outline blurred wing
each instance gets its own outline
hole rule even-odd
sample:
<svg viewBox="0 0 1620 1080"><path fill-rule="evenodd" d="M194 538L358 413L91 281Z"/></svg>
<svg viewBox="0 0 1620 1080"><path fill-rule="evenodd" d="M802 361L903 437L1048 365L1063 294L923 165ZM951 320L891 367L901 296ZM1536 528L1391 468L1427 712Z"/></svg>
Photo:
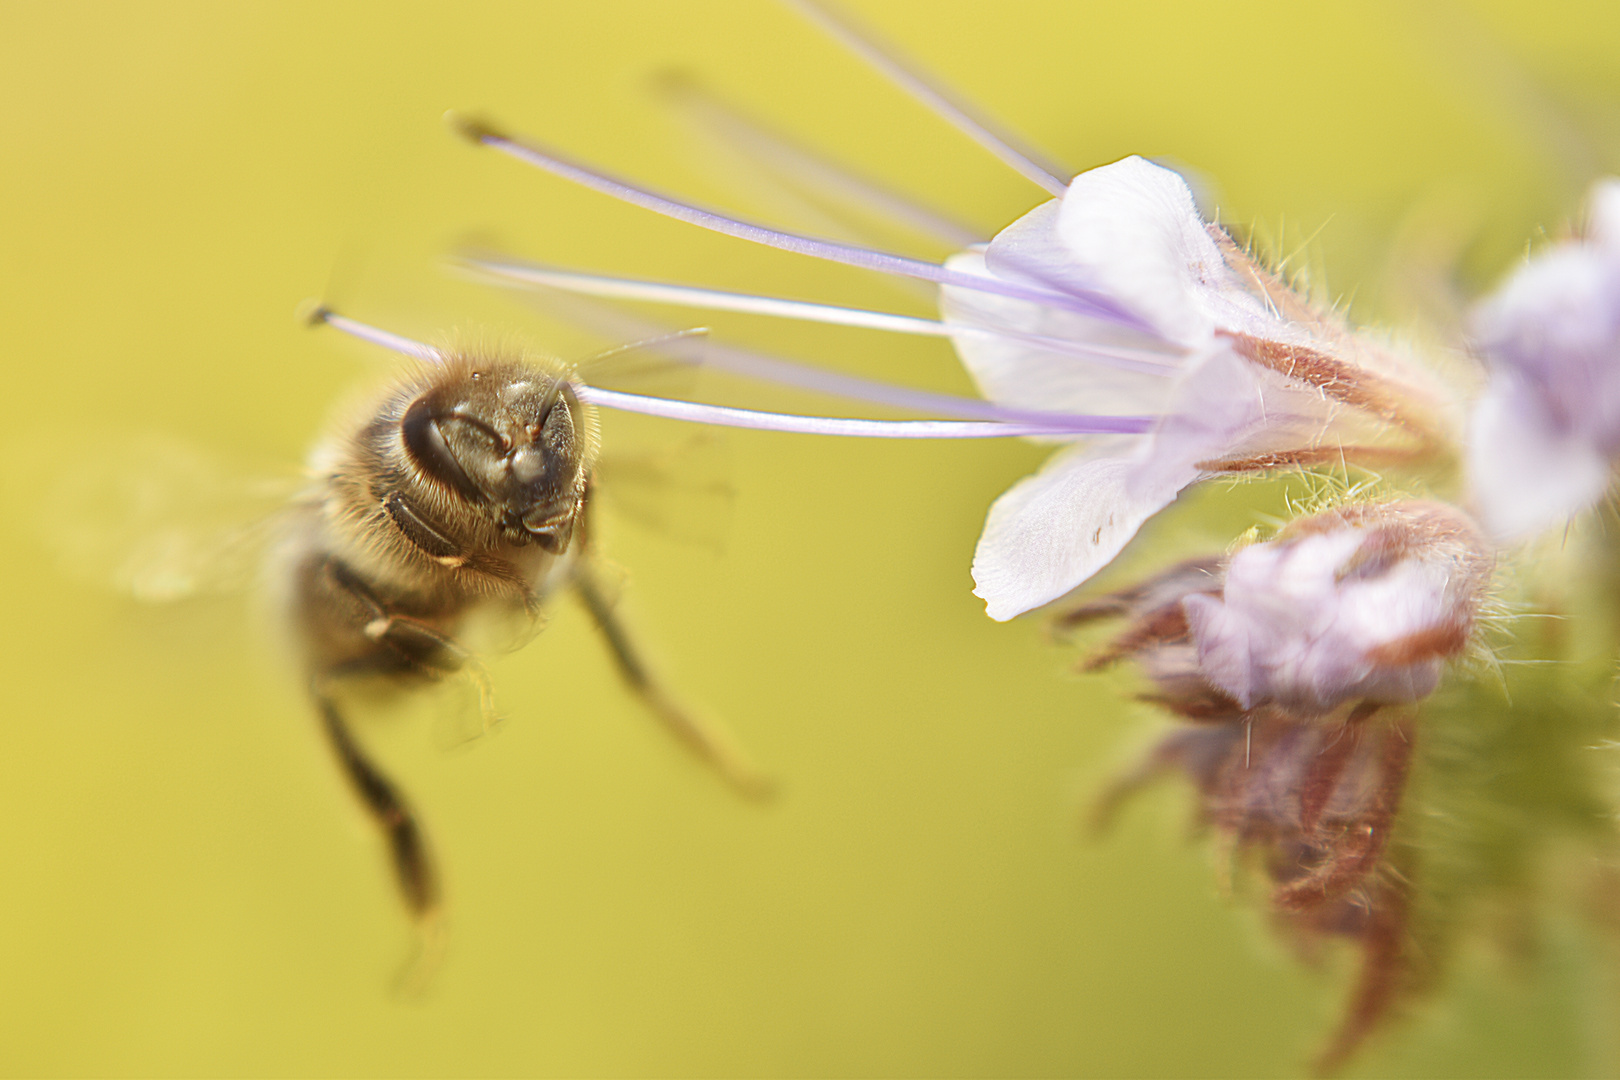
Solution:
<svg viewBox="0 0 1620 1080"><path fill-rule="evenodd" d="M945 251L958 250L986 239L982 231L829 157L740 108L686 72L665 72L654 87L700 139L699 157L714 175L739 187L741 194L765 205L778 220L847 241L884 244L920 240Z"/></svg>
<svg viewBox="0 0 1620 1080"><path fill-rule="evenodd" d="M628 342L580 362L576 369L579 378L589 386L669 397L688 397L693 394L710 346L706 329L677 329L633 317L603 304L587 301L575 307L579 298L553 294L546 298L559 301L554 313L602 337Z"/></svg>
<svg viewBox="0 0 1620 1080"><path fill-rule="evenodd" d="M677 541L721 553L729 527L736 493L729 480L728 444L719 432L700 430L672 443L648 449L605 449L596 466L595 476L605 509L648 530Z"/></svg>
<svg viewBox="0 0 1620 1080"><path fill-rule="evenodd" d="M205 451L172 437L145 434L115 437L67 457L56 447L34 440L8 458L9 504L27 516L32 531L66 576L116 589L144 601L163 602L239 588L253 579L266 548L284 524L284 511L304 484L301 476L245 478Z"/></svg>

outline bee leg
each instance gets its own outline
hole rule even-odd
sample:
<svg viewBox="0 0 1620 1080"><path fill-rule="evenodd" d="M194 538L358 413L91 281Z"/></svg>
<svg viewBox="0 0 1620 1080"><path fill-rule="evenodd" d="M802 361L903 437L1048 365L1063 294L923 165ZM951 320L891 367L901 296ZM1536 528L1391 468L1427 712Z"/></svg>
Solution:
<svg viewBox="0 0 1620 1080"><path fill-rule="evenodd" d="M326 569L332 583L359 603L365 611L364 634L373 641L389 646L405 668L433 676L465 673L478 694L483 730L486 734L500 723L491 681L486 670L477 657L449 636L422 622L390 611L360 578L340 563L328 562Z"/></svg>
<svg viewBox="0 0 1620 1080"><path fill-rule="evenodd" d="M769 798L774 788L772 782L747 756L724 729L685 710L664 689L651 673L591 572L585 559L581 558L574 568L572 583L577 595L602 634L623 680L672 735L700 759L717 770L724 779L745 796L757 799Z"/></svg>
<svg viewBox="0 0 1620 1080"><path fill-rule="evenodd" d="M387 495L382 501L382 508L402 537L425 555L441 565L481 577L496 589L519 603L533 615L538 609L538 602L528 582L507 562L494 556L473 554L467 552L433 523L429 515L403 493L396 491Z"/></svg>
<svg viewBox="0 0 1620 1080"><path fill-rule="evenodd" d="M446 941L439 876L418 819L396 786L377 768L358 745L339 707L320 682L311 689L326 735L353 790L386 837L399 891L418 933L414 954L406 961L396 980L396 990L408 997L418 996L428 987L442 960Z"/></svg>
<svg viewBox="0 0 1620 1080"><path fill-rule="evenodd" d="M437 911L440 901L438 877L424 835L415 815L396 786L372 763L356 741L342 712L326 689L318 685L313 691L316 707L329 741L352 788L387 840L398 885L407 908L417 921L426 921Z"/></svg>

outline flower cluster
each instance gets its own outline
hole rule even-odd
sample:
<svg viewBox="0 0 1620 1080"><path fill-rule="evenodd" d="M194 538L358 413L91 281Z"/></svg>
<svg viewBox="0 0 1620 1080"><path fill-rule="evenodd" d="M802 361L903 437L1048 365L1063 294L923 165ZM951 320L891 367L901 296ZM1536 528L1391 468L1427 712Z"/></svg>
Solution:
<svg viewBox="0 0 1620 1080"><path fill-rule="evenodd" d="M1024 437L1059 445L1040 471L1017 482L992 504L971 567L989 616L1003 621L1058 600L1096 575L1189 486L1211 477L1279 472L1376 470L1439 499L1357 501L1292 521L1268 541L1169 568L1137 587L1089 601L1061 618L1069 626L1119 616L1128 624L1087 666L1133 660L1152 686L1145 696L1183 722L1107 802L1162 772L1182 772L1199 792L1202 819L1233 848L1253 855L1280 923L1305 947L1334 936L1356 942L1363 958L1361 984L1320 1066L1336 1067L1415 985L1410 913L1427 886L1411 849L1392 849L1419 732L1433 728L1448 664L1473 647L1494 567L1513 560L1514 545L1591 507L1606 492L1620 448L1620 180L1595 187L1584 233L1532 258L1472 314L1469 345L1490 374L1476 398L1296 292L1199 211L1181 175L1136 156L1067 179L836 16L804 1L812 16L1052 197L991 238L937 263L782 231L696 207L609 176L477 121L455 121L472 141L639 206L752 242L937 286L939 320L579 272L485 257L466 260L476 272L506 284L948 338L983 396L979 401L878 384L728 349L714 354L730 371L949 418L917 422L774 416L679 403L636 403L584 387L598 404L777 430L888 437ZM815 171L871 210L894 206L893 194L821 161ZM1564 762L1548 770L1565 806L1600 803L1583 771ZM1614 708L1603 700L1593 729L1613 733ZM782 137L754 132L752 138L780 159ZM1487 705L1503 727L1516 723L1509 704ZM939 220L924 208L912 208L910 223ZM731 116L729 133L755 131ZM1549 801L1520 815L1538 821Z"/></svg>
<svg viewBox="0 0 1620 1080"><path fill-rule="evenodd" d="M1234 848L1250 851L1272 884L1270 904L1289 930L1306 946L1331 935L1352 939L1363 952L1363 975L1340 1030L1319 1062L1325 1070L1341 1062L1409 987L1405 895L1417 868L1392 866L1386 855L1417 735L1415 705L1435 690L1443 665L1467 649L1493 568L1490 552L1470 520L1454 508L1426 501L1351 505L1293 521L1272 540L1242 548L1230 557L1184 562L1139 587L1083 605L1064 617L1069 626L1123 615L1128 627L1086 664L1092 669L1136 659L1155 688L1148 697L1191 723L1170 733L1136 772L1120 780L1103 805L1110 811L1126 793L1169 770L1184 772L1199 793L1201 818Z"/></svg>

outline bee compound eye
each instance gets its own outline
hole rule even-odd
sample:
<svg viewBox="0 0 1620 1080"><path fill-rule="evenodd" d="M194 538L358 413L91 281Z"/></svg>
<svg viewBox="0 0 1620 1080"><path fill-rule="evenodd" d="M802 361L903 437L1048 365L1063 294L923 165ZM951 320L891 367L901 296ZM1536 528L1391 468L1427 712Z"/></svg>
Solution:
<svg viewBox="0 0 1620 1080"><path fill-rule="evenodd" d="M446 438L439 419L428 404L418 400L410 406L401 422L403 439L410 456L423 471L456 491L471 502L478 503L485 501L484 493L472 480Z"/></svg>
<svg viewBox="0 0 1620 1080"><path fill-rule="evenodd" d="M566 399L561 397L551 408L541 424L536 436L536 442L553 453L564 457L572 455L574 444L575 431L572 412Z"/></svg>

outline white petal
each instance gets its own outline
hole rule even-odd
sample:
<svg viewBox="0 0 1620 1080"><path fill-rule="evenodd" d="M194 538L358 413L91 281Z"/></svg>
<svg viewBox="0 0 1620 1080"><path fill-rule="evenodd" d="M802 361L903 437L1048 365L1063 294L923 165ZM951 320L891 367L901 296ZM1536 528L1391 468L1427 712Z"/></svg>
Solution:
<svg viewBox="0 0 1620 1080"><path fill-rule="evenodd" d="M1129 491L1132 466L1125 458L1074 447L1053 456L1038 473L1018 482L993 503L972 564L977 595L986 600L989 617L1003 621L1062 596L1105 567L1136 533L1145 520L1174 500L1180 488L1196 479L1196 469L1142 491Z"/></svg>
<svg viewBox="0 0 1620 1080"><path fill-rule="evenodd" d="M1145 367L1157 360L1162 374L1093 361L1072 352L1051 351L1019 339L996 339L977 334L952 336L957 352L984 397L1006 407L1090 414L1156 415L1165 407L1171 378L1179 372L1180 354L1144 352L1114 326L1058 309L973 290L946 287L941 289L941 311L946 322L992 329L1010 329L1023 334L1120 350L1122 356L1140 355ZM965 252L949 258L947 268L966 273L988 275L982 252Z"/></svg>
<svg viewBox="0 0 1620 1080"><path fill-rule="evenodd" d="M1192 348L1201 345L1216 328L1275 336L1282 324L1245 290L1226 263L1198 211L1187 183L1175 172L1134 156L1078 175L1062 200L1057 230L1070 273L1092 282L1149 322L1168 339ZM1000 236L990 247L991 266L996 266Z"/></svg>
<svg viewBox="0 0 1620 1080"><path fill-rule="evenodd" d="M1524 539L1594 504L1609 486L1610 466L1604 454L1581 437L1553 425L1536 399L1510 373L1498 372L1476 404L1472 418L1468 452L1470 483L1483 526L1500 542Z"/></svg>

